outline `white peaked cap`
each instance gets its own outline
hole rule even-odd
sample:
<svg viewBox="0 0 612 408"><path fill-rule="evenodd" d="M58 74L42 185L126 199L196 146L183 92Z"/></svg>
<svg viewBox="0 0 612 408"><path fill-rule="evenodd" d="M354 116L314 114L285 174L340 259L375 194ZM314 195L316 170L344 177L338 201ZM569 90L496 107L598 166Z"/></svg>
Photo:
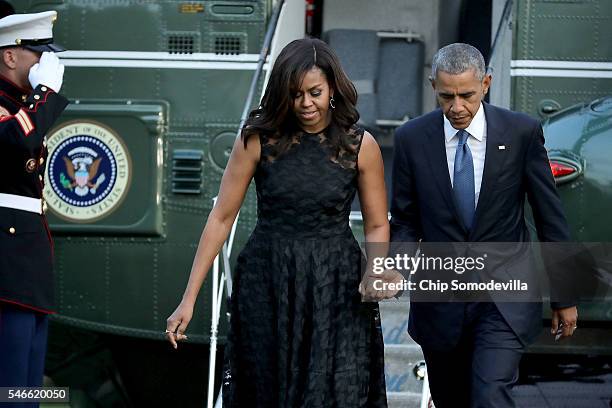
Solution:
<svg viewBox="0 0 612 408"><path fill-rule="evenodd" d="M45 11L45 12L26 14L12 14L0 19L0 47L15 46L22 46L37 51L63 51L62 47L53 44L53 34L52 32L53 24L57 18L57 11Z"/></svg>

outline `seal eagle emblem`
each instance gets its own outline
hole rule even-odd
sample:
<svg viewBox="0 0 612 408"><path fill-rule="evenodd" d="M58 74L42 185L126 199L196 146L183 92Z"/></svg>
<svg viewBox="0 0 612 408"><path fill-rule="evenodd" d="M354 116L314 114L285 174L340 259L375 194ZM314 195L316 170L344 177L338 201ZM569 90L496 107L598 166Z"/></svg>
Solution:
<svg viewBox="0 0 612 408"><path fill-rule="evenodd" d="M75 189L75 193L81 197L86 195L89 193L95 194L98 187L106 178L103 172L94 184L93 179L96 177L102 158L93 159L89 157L85 159L78 158L73 161L64 155L63 159L65 163L68 176L70 181L66 182L64 177L63 182L66 187Z"/></svg>
<svg viewBox="0 0 612 408"><path fill-rule="evenodd" d="M45 196L51 210L60 217L74 222L88 222L105 217L116 209L128 191L131 169L131 162L127 148L118 134L101 123L90 121L80 121L63 124L49 135L47 142L49 153L49 164L46 171Z"/></svg>

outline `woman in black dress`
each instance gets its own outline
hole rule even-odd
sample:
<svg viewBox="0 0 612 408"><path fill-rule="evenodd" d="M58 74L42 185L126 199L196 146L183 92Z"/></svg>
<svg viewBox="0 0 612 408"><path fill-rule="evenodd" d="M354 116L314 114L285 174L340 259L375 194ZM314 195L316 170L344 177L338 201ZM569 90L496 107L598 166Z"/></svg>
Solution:
<svg viewBox="0 0 612 408"><path fill-rule="evenodd" d="M185 337L185 330L191 318L196 297L208 270L226 238L252 179L256 182L258 213L257 225L238 258L234 273L234 290L231 301L231 318L224 375L223 400L225 407L280 407L331 408L386 407L382 336L377 303L361 301L360 292L362 253L349 227L348 217L355 194L359 194L364 223L366 241L386 243L390 240L382 159L378 145L370 134L356 126L359 116L355 108L357 93L329 46L317 39L300 39L286 45L276 60L260 107L251 113L234 147L222 180L218 200L210 214L200 240L183 300L167 321L168 340L175 346ZM380 298L385 295L369 290L367 294Z"/></svg>

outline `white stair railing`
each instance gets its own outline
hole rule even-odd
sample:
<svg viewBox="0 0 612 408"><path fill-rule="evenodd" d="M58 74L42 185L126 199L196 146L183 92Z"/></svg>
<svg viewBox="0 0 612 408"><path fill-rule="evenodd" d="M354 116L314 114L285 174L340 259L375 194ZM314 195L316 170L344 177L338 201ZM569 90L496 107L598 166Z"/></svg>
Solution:
<svg viewBox="0 0 612 408"><path fill-rule="evenodd" d="M435 408L435 406L431 397L428 379L428 376L427 371L425 371L425 376L423 380L423 385L421 399L420 408ZM426 366L425 369L426 370Z"/></svg>
<svg viewBox="0 0 612 408"><path fill-rule="evenodd" d="M223 244L221 252L215 258L213 264L212 276L211 319L208 384L207 403L207 408L213 408L215 371L216 367L216 356L218 340L218 330L224 292L227 286L227 299L231 298L232 288L232 277L230 263L230 258L235 236L238 221L240 213L238 213L234 221L228 240ZM222 395L222 386L221 388L214 407L221 407ZM220 275L220 261L223 261L223 271ZM213 207L216 205L217 197L213 197Z"/></svg>

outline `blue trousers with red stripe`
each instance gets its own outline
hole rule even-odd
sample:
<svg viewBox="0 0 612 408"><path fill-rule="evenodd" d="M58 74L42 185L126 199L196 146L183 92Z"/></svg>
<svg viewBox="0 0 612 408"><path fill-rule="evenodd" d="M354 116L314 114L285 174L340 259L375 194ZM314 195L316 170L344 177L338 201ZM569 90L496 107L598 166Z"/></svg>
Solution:
<svg viewBox="0 0 612 408"><path fill-rule="evenodd" d="M41 387L43 378L48 329L48 315L0 302L0 386L7 387ZM38 404L6 404L0 403L0 408L5 406L10 408L25 407L38 407Z"/></svg>

